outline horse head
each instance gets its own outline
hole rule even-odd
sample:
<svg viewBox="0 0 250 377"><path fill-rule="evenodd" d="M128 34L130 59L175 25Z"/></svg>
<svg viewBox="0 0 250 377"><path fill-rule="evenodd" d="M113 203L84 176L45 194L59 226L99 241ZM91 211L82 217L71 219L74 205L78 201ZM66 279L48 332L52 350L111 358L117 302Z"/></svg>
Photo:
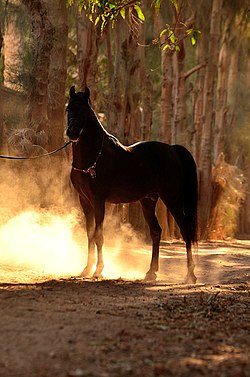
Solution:
<svg viewBox="0 0 250 377"><path fill-rule="evenodd" d="M75 86L71 86L69 93L70 97L68 105L66 109L67 115L68 113L67 119L68 117L67 124L67 135L72 142L78 142L80 136L86 126L87 120L90 113L90 108L89 103L90 99L90 90L86 87L84 92L75 92Z"/></svg>

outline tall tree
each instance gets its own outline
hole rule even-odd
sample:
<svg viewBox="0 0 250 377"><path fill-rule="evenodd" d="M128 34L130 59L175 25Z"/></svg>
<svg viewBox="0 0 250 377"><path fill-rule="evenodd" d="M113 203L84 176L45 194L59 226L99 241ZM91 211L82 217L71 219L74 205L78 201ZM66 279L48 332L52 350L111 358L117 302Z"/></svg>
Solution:
<svg viewBox="0 0 250 377"><path fill-rule="evenodd" d="M141 100L140 98L141 104L141 116L140 139L143 140L149 140L151 137L151 133L153 113L153 86L151 78L149 73L146 68L145 49L144 47L146 39L146 27L145 23L141 23L139 33L139 57L140 61L139 70L139 81ZM148 4L146 0L142 1L142 10L145 15L146 13Z"/></svg>
<svg viewBox="0 0 250 377"><path fill-rule="evenodd" d="M9 88L15 90L20 90L21 86L18 80L18 76L20 73L22 62L23 52L22 54L23 42L23 35L18 24L18 17L20 17L20 7L21 3L20 0L11 0L6 6L5 28L4 37L4 85Z"/></svg>
<svg viewBox="0 0 250 377"><path fill-rule="evenodd" d="M52 47L50 55L48 85L48 117L50 128L50 136L54 135L50 139L50 149L54 149L63 144L64 133L65 103L65 92L67 72L66 60L67 52L68 27L67 12L65 0L55 0L52 2L48 0L46 2L48 10L49 19L53 28L54 32L53 31Z"/></svg>
<svg viewBox="0 0 250 377"><path fill-rule="evenodd" d="M108 50L107 58L108 60L108 82L109 90L107 96L107 101L108 105L105 111L107 119L107 124L110 131L115 133L119 137L123 137L122 119L123 107L123 84L122 51L122 41L124 37L124 27L122 19L117 19L117 26L119 29L119 33L115 33L111 30L111 26L109 25L106 35Z"/></svg>
<svg viewBox="0 0 250 377"><path fill-rule="evenodd" d="M233 31L238 29L235 22L237 17L235 13L235 9L233 7L227 6L224 12L224 16L225 20L222 23L222 41L219 55L218 66L217 98L215 117L215 124L214 147L214 159L216 160L221 152L225 153L225 137L228 124L227 125L228 119L228 84L230 68L231 54L231 50L230 46L234 41L235 32ZM241 44L240 38L237 38L237 43Z"/></svg>
<svg viewBox="0 0 250 377"><path fill-rule="evenodd" d="M94 25L88 18L83 10L81 11L76 2L75 7L76 24L77 40L77 52L78 74L79 86L82 90L86 86L90 87L92 99L95 100L96 96L96 79L98 68L97 61L100 43L101 43L101 35L99 27Z"/></svg>
<svg viewBox="0 0 250 377"><path fill-rule="evenodd" d="M176 37L178 40L178 45L179 49L177 54L176 52L173 57L174 75L175 78L174 83L174 91L173 95L174 99L174 114L172 132L172 138L171 142L185 145L186 141L185 132L187 127L186 116L186 103L185 96L186 98L185 77L185 54L186 54L184 41L185 35L186 24L185 15L185 9L182 1L179 12L175 11L175 21Z"/></svg>
<svg viewBox="0 0 250 377"><path fill-rule="evenodd" d="M207 227L210 215L212 187L211 184L212 154L212 133L214 122L215 86L215 81L217 77L217 68L219 52L220 34L220 25L221 21L223 0L213 0L212 6L208 50L208 62L206 68L204 84L203 123L200 162L201 173L200 182L200 229L202 238L206 237Z"/></svg>
<svg viewBox="0 0 250 377"><path fill-rule="evenodd" d="M0 99L0 150L2 149L3 133L3 109L2 102ZM0 63L2 59L2 54L3 38L2 34L1 23L0 24ZM0 74L0 93L2 97L2 81L1 72Z"/></svg>
<svg viewBox="0 0 250 377"><path fill-rule="evenodd" d="M205 72L204 66L197 72L196 78L194 82L193 99L192 103L193 109L192 119L195 133L193 141L192 150L196 161L198 162L200 161L201 151L202 129L203 123L204 123L203 116L204 90ZM196 61L199 66L203 66L207 59L206 52L206 47L208 40L207 33L203 33L202 40L198 44L195 53L195 57Z"/></svg>
<svg viewBox="0 0 250 377"><path fill-rule="evenodd" d="M30 90L28 98L28 119L30 124L35 126L38 131L45 130L48 136L50 133L47 110L48 106L48 93L49 73L50 57L54 32L51 22L48 15L48 10L45 3L41 0L22 0L23 3L27 8L30 14L32 22L32 30L33 44L34 48L32 57L33 57L30 80L31 78Z"/></svg>
<svg viewBox="0 0 250 377"><path fill-rule="evenodd" d="M161 86L160 109L160 139L164 142L171 143L172 135L173 109L173 53L170 49L166 49L160 48L161 60ZM164 29L165 24L163 16L161 12L160 12L155 15L155 26L157 34L160 35L162 30ZM163 47L167 42L168 37L166 33L163 33L160 42Z"/></svg>

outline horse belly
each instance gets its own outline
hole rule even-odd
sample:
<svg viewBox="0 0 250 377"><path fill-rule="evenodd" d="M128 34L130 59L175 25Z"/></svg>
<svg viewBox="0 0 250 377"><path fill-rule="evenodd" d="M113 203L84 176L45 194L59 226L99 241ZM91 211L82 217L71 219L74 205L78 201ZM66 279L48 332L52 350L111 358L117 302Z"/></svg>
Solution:
<svg viewBox="0 0 250 377"><path fill-rule="evenodd" d="M131 194L129 195L121 193L113 193L115 194L111 194L107 197L106 201L109 203L117 204L122 203L126 203L135 202L141 199L147 195L139 195Z"/></svg>
<svg viewBox="0 0 250 377"><path fill-rule="evenodd" d="M142 179L131 180L133 179L129 180L117 182L112 185L111 183L106 200L106 201L114 204L123 203L135 202L144 198L148 196L149 197L156 194L157 188L152 184L150 179L146 181Z"/></svg>

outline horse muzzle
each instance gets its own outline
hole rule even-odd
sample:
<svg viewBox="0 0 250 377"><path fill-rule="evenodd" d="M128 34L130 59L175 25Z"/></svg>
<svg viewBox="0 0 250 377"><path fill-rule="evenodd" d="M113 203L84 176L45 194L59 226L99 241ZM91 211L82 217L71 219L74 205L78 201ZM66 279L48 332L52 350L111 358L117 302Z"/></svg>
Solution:
<svg viewBox="0 0 250 377"><path fill-rule="evenodd" d="M81 128L80 132L75 132L71 130L67 130L67 133L66 133L69 139L72 143L77 143L79 140L81 134L83 130Z"/></svg>

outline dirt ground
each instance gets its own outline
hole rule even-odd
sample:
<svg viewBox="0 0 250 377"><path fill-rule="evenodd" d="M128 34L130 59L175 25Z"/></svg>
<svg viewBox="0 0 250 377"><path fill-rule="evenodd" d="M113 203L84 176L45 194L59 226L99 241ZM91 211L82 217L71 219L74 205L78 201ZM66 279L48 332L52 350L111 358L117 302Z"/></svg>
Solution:
<svg viewBox="0 0 250 377"><path fill-rule="evenodd" d="M169 376L250 377L250 241L238 241L236 242L200 244L199 248L196 271L198 280L196 285L182 285L186 261L184 246L180 243L164 243L161 248L161 268L156 283L148 283L138 280L128 280L124 279L94 281L74 278L63 279L37 274L30 270L4 265L0 265L0 316L1 320L0 363L0 377L72 377L76 376L93 377L140 377ZM134 254L133 263L137 263L141 256L138 250Z"/></svg>

